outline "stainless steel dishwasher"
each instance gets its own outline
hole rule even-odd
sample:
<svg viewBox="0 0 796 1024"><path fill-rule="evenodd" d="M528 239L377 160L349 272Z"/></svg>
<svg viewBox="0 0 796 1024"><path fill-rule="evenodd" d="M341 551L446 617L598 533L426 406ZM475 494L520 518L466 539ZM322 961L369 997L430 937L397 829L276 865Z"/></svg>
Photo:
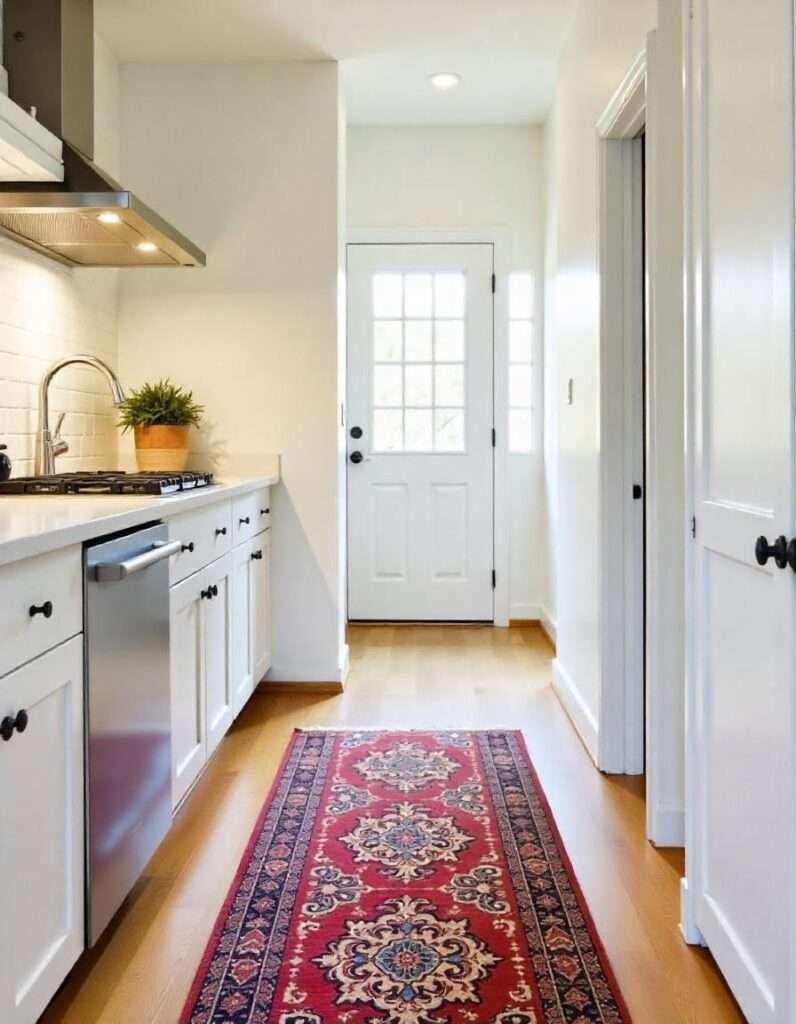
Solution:
<svg viewBox="0 0 796 1024"><path fill-rule="evenodd" d="M171 825L171 757L169 656L169 587L168 557L181 549L179 542L169 543L167 526L154 524L85 547L85 612L87 744L87 941L93 946L117 910Z"/></svg>

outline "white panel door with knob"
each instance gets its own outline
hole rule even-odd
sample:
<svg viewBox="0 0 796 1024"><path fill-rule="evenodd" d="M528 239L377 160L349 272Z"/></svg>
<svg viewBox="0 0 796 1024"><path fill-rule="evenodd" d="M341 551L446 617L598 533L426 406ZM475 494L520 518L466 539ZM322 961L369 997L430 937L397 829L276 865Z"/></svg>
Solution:
<svg viewBox="0 0 796 1024"><path fill-rule="evenodd" d="M686 932L692 940L703 940L709 947L750 1024L795 1024L794 992L794 624L796 575L787 560L788 544L796 534L794 517L793 146L793 11L790 0L694 0L690 85L693 100L690 148L693 259L692 448L694 478L693 603L687 620L693 661L689 682L689 732Z"/></svg>
<svg viewBox="0 0 796 1024"><path fill-rule="evenodd" d="M348 245L348 516L349 618L353 620L492 621L493 613L493 246L486 244L427 245Z"/></svg>

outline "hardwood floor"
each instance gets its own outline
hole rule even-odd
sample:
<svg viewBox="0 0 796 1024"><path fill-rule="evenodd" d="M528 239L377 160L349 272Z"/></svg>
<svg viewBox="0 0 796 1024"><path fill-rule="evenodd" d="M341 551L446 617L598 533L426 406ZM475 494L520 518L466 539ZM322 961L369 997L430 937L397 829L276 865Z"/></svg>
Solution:
<svg viewBox="0 0 796 1024"><path fill-rule="evenodd" d="M86 953L42 1019L47 1024L175 1024L214 921L292 729L320 724L347 727L521 727L571 858L636 1024L708 1024L744 1021L709 954L684 945L677 928L682 851L653 849L644 839L643 780L636 778L602 776L596 771L550 688L552 650L539 628L499 630L488 627L358 626L350 629L352 669L343 695L254 695L176 819L172 831L97 949Z"/></svg>

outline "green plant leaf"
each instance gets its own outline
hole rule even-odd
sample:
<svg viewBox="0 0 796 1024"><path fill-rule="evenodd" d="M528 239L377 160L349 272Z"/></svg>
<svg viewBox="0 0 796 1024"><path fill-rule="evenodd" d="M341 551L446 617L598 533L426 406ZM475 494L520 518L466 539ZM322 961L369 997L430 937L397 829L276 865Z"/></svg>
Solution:
<svg viewBox="0 0 796 1024"><path fill-rule="evenodd" d="M173 383L168 379L162 379L156 383L146 383L137 389L132 389L125 401L120 407L119 425L124 433L137 426L167 425L172 426L199 426L204 408L194 400L192 391L186 391Z"/></svg>

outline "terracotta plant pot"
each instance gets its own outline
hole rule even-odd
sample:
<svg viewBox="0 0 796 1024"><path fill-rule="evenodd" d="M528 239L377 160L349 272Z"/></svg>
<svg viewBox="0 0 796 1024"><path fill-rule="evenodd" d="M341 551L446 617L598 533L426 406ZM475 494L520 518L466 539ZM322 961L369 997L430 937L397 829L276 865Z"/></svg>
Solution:
<svg viewBox="0 0 796 1024"><path fill-rule="evenodd" d="M135 426L134 431L137 464L139 471L182 471L186 469L189 453L189 426L153 425L155 426Z"/></svg>

